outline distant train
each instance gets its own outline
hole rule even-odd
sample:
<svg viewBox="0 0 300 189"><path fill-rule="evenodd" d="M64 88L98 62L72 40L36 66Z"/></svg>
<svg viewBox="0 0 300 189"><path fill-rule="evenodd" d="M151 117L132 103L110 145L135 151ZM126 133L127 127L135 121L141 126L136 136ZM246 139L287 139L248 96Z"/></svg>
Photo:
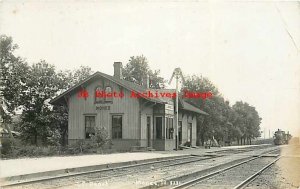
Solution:
<svg viewBox="0 0 300 189"><path fill-rule="evenodd" d="M274 143L275 145L279 145L288 144L289 140L293 137L288 133L290 132L284 133L286 132L279 129L274 133Z"/></svg>

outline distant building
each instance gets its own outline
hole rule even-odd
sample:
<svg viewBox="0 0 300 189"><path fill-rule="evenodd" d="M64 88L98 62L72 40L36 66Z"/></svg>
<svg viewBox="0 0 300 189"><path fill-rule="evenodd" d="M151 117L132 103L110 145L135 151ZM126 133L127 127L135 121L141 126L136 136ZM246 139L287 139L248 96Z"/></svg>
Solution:
<svg viewBox="0 0 300 189"><path fill-rule="evenodd" d="M122 62L114 62L114 77L100 72L95 73L50 101L51 104L57 104L66 105L69 111L68 130L68 142L71 143L77 140L84 139L88 140L94 132L94 127L104 127L108 132L113 144L112 148L127 150L134 146L147 147L153 148L156 150L170 150L175 148L175 118L176 114L174 110L175 98L162 97L156 98L145 97L137 98L129 98L134 93L154 92L165 93L174 93L176 90L168 89L149 89L149 77L145 76L142 86L122 79ZM179 138L180 144L189 143L194 147L196 144L196 136L197 130L196 116L208 114L181 99L179 100ZM99 90L108 94L116 93L116 97L105 97L99 98ZM120 98L118 94L123 94L124 98Z"/></svg>

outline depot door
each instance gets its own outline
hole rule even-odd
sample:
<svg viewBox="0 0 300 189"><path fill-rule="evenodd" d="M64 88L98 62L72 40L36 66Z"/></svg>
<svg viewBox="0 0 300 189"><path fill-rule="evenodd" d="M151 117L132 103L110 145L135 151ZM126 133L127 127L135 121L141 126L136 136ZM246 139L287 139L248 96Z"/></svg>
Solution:
<svg viewBox="0 0 300 189"><path fill-rule="evenodd" d="M179 141L179 145L183 144L182 143L182 121L179 121L178 124L178 133Z"/></svg>
<svg viewBox="0 0 300 189"><path fill-rule="evenodd" d="M151 147L151 117L149 116L147 116L147 146L150 147Z"/></svg>
<svg viewBox="0 0 300 189"><path fill-rule="evenodd" d="M192 146L192 123L190 123L188 124L189 130L189 139Z"/></svg>

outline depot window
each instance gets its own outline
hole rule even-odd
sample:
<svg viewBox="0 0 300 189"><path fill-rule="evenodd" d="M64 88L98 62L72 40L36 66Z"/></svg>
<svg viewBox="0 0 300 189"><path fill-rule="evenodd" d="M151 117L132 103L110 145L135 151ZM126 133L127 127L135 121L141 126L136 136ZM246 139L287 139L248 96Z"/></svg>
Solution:
<svg viewBox="0 0 300 189"><path fill-rule="evenodd" d="M171 118L167 117L166 120L166 138L169 139L173 139L173 134L174 130L173 125L173 118Z"/></svg>
<svg viewBox="0 0 300 189"><path fill-rule="evenodd" d="M91 138L92 135L95 135L95 116L85 116L85 138L87 139Z"/></svg>
<svg viewBox="0 0 300 189"><path fill-rule="evenodd" d="M122 115L113 115L112 118L112 138L115 139L122 139Z"/></svg>

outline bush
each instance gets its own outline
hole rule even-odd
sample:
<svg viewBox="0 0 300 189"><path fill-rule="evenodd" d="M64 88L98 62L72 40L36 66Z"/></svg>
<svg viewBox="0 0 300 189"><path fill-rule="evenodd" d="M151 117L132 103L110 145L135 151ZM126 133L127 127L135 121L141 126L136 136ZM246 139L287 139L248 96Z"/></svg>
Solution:
<svg viewBox="0 0 300 189"><path fill-rule="evenodd" d="M54 130L56 131L52 131L51 134L50 132L51 136L47 137L47 144L51 145L52 146L58 146L62 145L60 144L62 136L61 135L59 131L58 130Z"/></svg>
<svg viewBox="0 0 300 189"><path fill-rule="evenodd" d="M62 154L71 154L94 153L100 153L105 148L111 148L112 144L108 137L108 133L105 128L95 128L95 135L91 136L91 140L79 140L74 143L72 143L66 147L60 146L58 142L60 137L59 133L54 133L52 137L48 138L48 144L52 144L49 146L44 146L24 145L17 139L11 140L13 139L7 138L2 140L2 146L1 151L2 157L8 158L29 157L50 156Z"/></svg>
<svg viewBox="0 0 300 189"><path fill-rule="evenodd" d="M76 141L76 142L69 145L66 151L68 155L69 154L73 154L86 153L90 153L95 152L95 145L90 141L83 140L80 140Z"/></svg>
<svg viewBox="0 0 300 189"><path fill-rule="evenodd" d="M16 146L13 150L13 151L10 155L10 157L33 157L46 156L50 156L59 154L59 151L57 147L51 147L53 146L47 147L39 147L30 145L26 145L24 146Z"/></svg>
<svg viewBox="0 0 300 189"><path fill-rule="evenodd" d="M14 140L10 138L3 138L1 141L2 146L1 149L1 155L4 155L5 156L11 153L12 153L14 146Z"/></svg>
<svg viewBox="0 0 300 189"><path fill-rule="evenodd" d="M2 157L6 158L10 158L29 157L50 156L54 155L58 155L60 152L60 148L55 146L44 146L40 147L31 145L25 145L21 143L18 139L15 139L13 140L9 138L4 138L6 139L2 139L2 144L1 153Z"/></svg>
<svg viewBox="0 0 300 189"><path fill-rule="evenodd" d="M95 131L95 135L93 135L92 134L91 139L93 143L98 148L102 147L103 145L108 143L110 141L108 137L108 133L104 127L100 127L102 128L96 128Z"/></svg>

